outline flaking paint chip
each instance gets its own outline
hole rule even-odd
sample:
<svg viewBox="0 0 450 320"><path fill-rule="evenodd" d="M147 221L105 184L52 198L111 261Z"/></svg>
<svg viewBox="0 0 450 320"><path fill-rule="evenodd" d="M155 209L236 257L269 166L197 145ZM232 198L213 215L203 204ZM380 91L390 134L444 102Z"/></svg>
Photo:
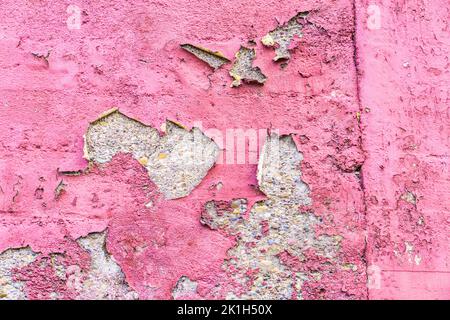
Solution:
<svg viewBox="0 0 450 320"><path fill-rule="evenodd" d="M148 163L148 158L144 156L144 157L139 158L138 160L141 165L146 166Z"/></svg>
<svg viewBox="0 0 450 320"><path fill-rule="evenodd" d="M182 48L195 56L199 59L207 63L211 67L216 70L225 64L229 63L231 61L218 51L213 51L209 49L194 45L190 44L181 44L181 48Z"/></svg>

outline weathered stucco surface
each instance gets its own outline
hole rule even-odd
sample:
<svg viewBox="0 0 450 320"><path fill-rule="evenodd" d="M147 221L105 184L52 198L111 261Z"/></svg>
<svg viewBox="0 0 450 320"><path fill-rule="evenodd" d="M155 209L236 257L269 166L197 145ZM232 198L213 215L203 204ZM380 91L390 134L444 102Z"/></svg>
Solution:
<svg viewBox="0 0 450 320"><path fill-rule="evenodd" d="M47 1L3 0L0 4L0 232L0 299L307 299L450 298L449 256L450 204L449 148L450 144L448 1L378 1L352 0L264 1L236 0L213 3L207 0L138 1Z"/></svg>

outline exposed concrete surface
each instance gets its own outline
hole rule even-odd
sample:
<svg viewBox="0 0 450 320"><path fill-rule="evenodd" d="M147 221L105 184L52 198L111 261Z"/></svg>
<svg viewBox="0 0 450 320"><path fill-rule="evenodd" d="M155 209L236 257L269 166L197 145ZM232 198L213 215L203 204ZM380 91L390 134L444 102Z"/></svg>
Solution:
<svg viewBox="0 0 450 320"><path fill-rule="evenodd" d="M0 299L196 299L247 298L302 299L449 298L449 190L448 26L449 2L340 0L270 1L231 0L213 5L208 0L77 1L80 16L67 12L67 1L2 1L0 5L0 214ZM236 129L244 132L245 158L259 159L259 163L236 164L238 144L226 138L225 132ZM235 57L229 64L211 62L207 51L184 50L180 45L188 43L219 52L225 57ZM121 109L99 119L98 115L114 107ZM284 156L277 162L274 151L278 148ZM309 12L307 18L293 19L303 12ZM227 161L215 163L217 156Z"/></svg>
<svg viewBox="0 0 450 320"><path fill-rule="evenodd" d="M165 126L166 134L161 137L156 129L149 127L138 121L126 116L116 109L112 109L90 124L85 137L85 159L101 163L109 162L117 153L129 153L147 169L152 180L160 189L167 199L174 199L187 196L201 181L215 162L219 152L219 148L216 143L202 133L198 128L194 128L190 131L171 121L166 121Z"/></svg>
<svg viewBox="0 0 450 320"><path fill-rule="evenodd" d="M75 267L71 271L74 276L71 280L74 282L73 285L78 294L77 299L125 299L129 300L138 298L138 294L131 289L125 281L125 277L120 267L106 249L106 232L101 233L92 233L77 240L78 244L84 249L89 252L91 258L89 271L84 275L80 269Z"/></svg>
<svg viewBox="0 0 450 320"><path fill-rule="evenodd" d="M320 219L311 213L299 211L299 206L310 205L309 188L301 179L300 163L302 156L298 151L292 137L272 134L266 140L260 158L258 174L259 188L267 195L267 199L255 203L246 218L247 203L245 199L236 199L228 203L211 201L207 203L201 221L213 229L218 229L236 237L237 245L227 252L229 257L225 262L223 267L235 283L235 287L227 293L226 297L230 299L281 299L302 298L302 281L314 282L321 274L318 269L339 263L336 259L341 237L325 235L316 236L314 230ZM306 265L311 253L317 255L314 268L310 270ZM354 298L350 294L347 298Z"/></svg>
<svg viewBox="0 0 450 320"><path fill-rule="evenodd" d="M205 62L215 70L226 64L231 61L219 52L193 45L189 44L182 44L181 47L187 51L191 53L201 60Z"/></svg>
<svg viewBox="0 0 450 320"><path fill-rule="evenodd" d="M19 281L15 281L13 274L14 269L23 267L33 262L38 255L29 248L14 248L3 251L0 255L0 299L9 300L25 300L27 297L24 291L24 284Z"/></svg>
<svg viewBox="0 0 450 320"><path fill-rule="evenodd" d="M77 240L77 245L74 241L66 243L66 247L71 252L57 252L59 248L54 248L56 252L45 254L39 254L32 251L29 247L9 249L0 254L0 274L1 280L0 291L1 299L12 300L37 299L81 299L85 300L120 299L137 299L139 295L129 287L120 268L107 251L105 245L106 232L92 233Z"/></svg>

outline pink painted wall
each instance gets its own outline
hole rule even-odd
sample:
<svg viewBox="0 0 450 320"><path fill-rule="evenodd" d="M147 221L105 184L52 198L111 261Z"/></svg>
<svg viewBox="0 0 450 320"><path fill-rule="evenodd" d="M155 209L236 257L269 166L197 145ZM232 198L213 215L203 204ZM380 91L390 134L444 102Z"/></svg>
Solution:
<svg viewBox="0 0 450 320"><path fill-rule="evenodd" d="M378 267L381 272L381 287L369 290L369 298L379 299L410 298L450 299L449 246L450 173L449 169L450 123L449 90L450 86L449 65L450 44L448 19L450 15L449 1L379 1L380 15L380 29L369 29L366 22L368 1L357 1L357 32L358 66L361 71L360 94L363 111L362 122L364 151L366 155L363 171L365 191L368 240L367 260L369 264ZM369 16L375 13L370 11Z"/></svg>
<svg viewBox="0 0 450 320"><path fill-rule="evenodd" d="M264 2L236 0L212 4L208 0L136 1L1 1L0 9L0 251L28 246L42 256L63 253L65 265L89 266L89 258L74 248L76 239L107 229L106 247L124 273L127 284L143 299L170 299L178 280L184 276L197 283L197 290L189 297L215 299L252 289L252 269L245 284L235 284L223 264L236 242L235 237L201 225L200 218L206 201L246 198L250 205L266 196L256 188L257 164L216 164L188 197L166 201L138 161L121 154L105 166L78 176L61 176L58 171L86 169L87 163L83 158L83 137L91 121L112 107L119 107L121 112L159 129L166 119L176 120L189 128L201 122L202 130L217 129L225 135L227 129L277 129L284 134L292 134L302 158L302 180L309 185L312 204L304 208L323 222L313 227L316 239L323 235L341 238L338 252L330 258L324 257L313 247L302 253L305 260L285 259L283 265L297 282L303 273L308 276L288 298L343 299L450 298L449 240L450 206L449 147L450 143L448 1L378 1L380 25L367 9L371 2L361 0ZM238 88L230 88L229 65L215 71L178 46L187 42L218 50L231 60L241 45L248 45L249 40L256 41L256 62L268 79L263 86L245 84ZM272 61L274 51L261 45L260 38L301 11L310 11L309 20L316 27L306 29L286 68ZM32 265L24 286L28 298L50 298L56 290L60 298L75 298L78 294L62 281L40 276L39 265ZM80 29L68 29L66 8L73 3L82 10ZM66 192L55 198L55 189L63 179ZM153 208L146 208L149 190L155 194Z"/></svg>

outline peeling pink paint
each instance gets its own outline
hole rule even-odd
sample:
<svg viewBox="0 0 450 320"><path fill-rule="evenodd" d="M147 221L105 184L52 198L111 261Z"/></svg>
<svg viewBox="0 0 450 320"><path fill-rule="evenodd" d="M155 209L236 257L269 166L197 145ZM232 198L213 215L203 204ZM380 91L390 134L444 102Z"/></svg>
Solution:
<svg viewBox="0 0 450 320"><path fill-rule="evenodd" d="M380 283L369 290L369 297L375 299L385 298L390 299L450 299L450 265L449 228L450 197L449 150L450 146L449 67L449 23L450 8L448 1L410 1L380 2L381 26L379 30L368 30L366 22L368 1L357 1L358 33L357 41L359 68L362 72L360 85L361 91L363 143L367 158L363 168L368 227L368 263L377 267L380 272Z"/></svg>
<svg viewBox="0 0 450 320"><path fill-rule="evenodd" d="M256 164L217 164L187 198L166 201L149 178L146 170L129 155L119 154L112 161L76 176L61 175L60 171L83 170L88 166L83 157L83 137L90 122L110 107L119 107L122 112L158 129L169 118L190 128L200 121L204 132L215 128L224 134L227 129L278 129L281 134L292 134L302 156L302 178L311 190L312 205L301 209L319 217L323 223L315 227L315 235L342 236L339 252L331 263L310 247L302 261L286 252L278 258L293 274L316 271L321 277L306 281L292 298L319 299L342 299L449 298L449 176L448 37L449 6L446 0L425 4L420 0L381 2L381 30L367 29L367 0L312 1L268 1L263 4L254 1L234 0L212 6L208 0L184 1L76 1L28 2L3 0L0 9L0 251L27 246L44 255L58 252L76 256L73 240L107 229L107 249L120 266L129 285L144 299L172 299L172 290L183 275L199 285L190 298L223 299L234 287L222 265L229 249L235 245L235 238L203 226L199 221L206 201L247 198L249 207L266 196L256 189ZM183 43L193 43L221 52L230 59L250 40L257 42L255 63L268 78L263 86L242 84L239 88L230 88L229 64L213 72L209 66L179 47ZM284 68L272 61L274 52L259 41L269 31L302 11L310 11L309 20L321 28L305 28L303 38L296 38L289 64ZM51 277L42 277L34 264L17 273L18 280L25 281L29 298L49 298L52 291L66 292L67 288ZM81 7L81 29L67 28L67 5ZM61 180L66 186L58 198L54 192ZM420 11L432 20L423 22L412 10ZM88 257L76 257L77 264L87 265ZM372 276L379 280L379 286L371 285ZM73 298L70 292L63 298Z"/></svg>

